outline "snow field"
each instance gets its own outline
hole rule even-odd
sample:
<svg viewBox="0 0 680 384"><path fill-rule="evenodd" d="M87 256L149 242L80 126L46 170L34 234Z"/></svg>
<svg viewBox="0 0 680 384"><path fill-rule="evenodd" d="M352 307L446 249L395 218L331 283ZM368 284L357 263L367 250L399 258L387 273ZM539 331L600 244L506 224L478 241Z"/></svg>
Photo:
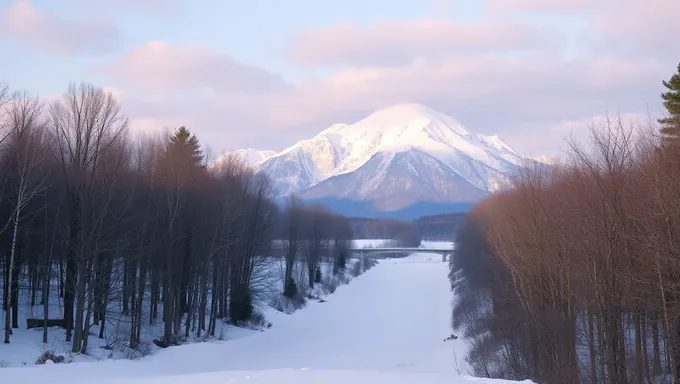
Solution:
<svg viewBox="0 0 680 384"><path fill-rule="evenodd" d="M43 328L26 329L26 318L42 319L44 315L43 306L40 301L41 293L38 290L35 307L30 305L30 294L28 287L20 286L19 328L13 330L10 344L0 343L0 368L30 366L35 365L37 359L47 351L53 351L58 355L64 356L66 363L79 362L90 362L109 359L135 359L161 350L151 341L163 335L163 323L160 318L152 325L149 320L149 308L144 309L142 344L141 350L133 350L127 347L130 331L130 317L122 315L122 303L118 300L113 300L108 305L104 339L99 339L100 325L92 326L90 332L88 355L71 353L71 343L65 341L65 329L58 327L48 327L48 343L42 343ZM272 258L263 258L255 268L254 287L254 307L269 321L270 312L277 313L270 308L284 306L280 309L292 314L298 306L282 303L284 263L282 259ZM359 260L348 260L346 270L337 276L332 275L332 262L321 262L322 283L316 285L314 289L307 288L304 296L320 299L332 293L337 286L349 283L355 275L362 272L357 264ZM191 343L215 340L233 340L259 332L266 327L262 324L255 324L250 328L237 327L218 320L216 336L205 335L198 339L193 330L186 342ZM50 289L49 319L63 319L63 299L58 296L57 280L53 278L53 283ZM300 260L294 268L294 276L299 287L307 287L306 265ZM0 315L3 333L5 312L0 306ZM158 310L162 315L162 302ZM2 297L2 289L0 285L0 297ZM143 302L148 306L148 298Z"/></svg>
<svg viewBox="0 0 680 384"><path fill-rule="evenodd" d="M133 384L170 383L234 384L253 383L302 384L306 383L351 384L363 383L384 384L427 383L433 384L510 383L502 380L490 380L466 377L462 357L466 350L466 341L459 339L444 341L451 333L450 321L452 296L448 279L448 263L442 262L439 255L422 252L405 258L380 260L377 266L357 277L349 284L341 286L323 302L310 301L308 305L290 315L268 308L263 313L273 325L270 329L233 340L188 344L162 350L138 360L109 360L87 363L60 364L0 370L0 382L43 383L126 383Z"/></svg>

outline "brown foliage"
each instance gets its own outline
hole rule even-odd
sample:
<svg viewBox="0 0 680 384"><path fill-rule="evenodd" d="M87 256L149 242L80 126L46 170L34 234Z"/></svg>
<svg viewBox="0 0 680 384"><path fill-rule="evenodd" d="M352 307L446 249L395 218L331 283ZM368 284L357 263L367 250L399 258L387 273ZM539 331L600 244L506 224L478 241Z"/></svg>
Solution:
<svg viewBox="0 0 680 384"><path fill-rule="evenodd" d="M464 330L474 343L468 359L477 374L550 383L618 383L679 382L680 344L680 160L680 148L669 146L660 148L641 129L624 124L621 120L609 120L592 129L589 150L573 144L570 161L553 167L525 166L515 179L513 187L486 200L475 208L458 235L458 247L450 278L460 296L454 311L453 326Z"/></svg>

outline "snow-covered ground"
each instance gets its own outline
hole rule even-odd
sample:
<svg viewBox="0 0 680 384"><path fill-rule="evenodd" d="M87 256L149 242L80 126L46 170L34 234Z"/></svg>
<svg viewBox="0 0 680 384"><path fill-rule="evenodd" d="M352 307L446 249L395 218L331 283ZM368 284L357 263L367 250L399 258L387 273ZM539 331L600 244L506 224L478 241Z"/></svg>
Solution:
<svg viewBox="0 0 680 384"><path fill-rule="evenodd" d="M90 362L109 359L135 359L147 354L156 353L160 348L151 342L163 333L163 321L149 322L148 293L143 312L142 341L140 351L127 348L130 332L130 316L122 315L122 305L118 287L112 291L118 298L108 303L107 317L104 337L99 339L100 325L93 325L90 330L88 354L71 354L71 343L65 341L65 329L58 327L48 327L47 343L42 342L43 328L26 329L26 318L42 319L44 314L40 298L42 293L38 290L35 305L30 305L30 290L24 285L20 286L19 328L13 329L10 344L0 343L0 368L27 366L35 365L37 359L47 351L52 351L59 356L63 356L66 363L79 362ZM299 309L300 303L291 301L282 297L283 289L284 260L277 258L262 258L258 262L254 272L253 287L256 310L263 313L265 322L269 322L269 312L273 312L272 307L290 314ZM347 267L343 273L332 275L332 262L321 261L322 282L311 289L307 287L307 266L304 261L298 261L294 269L293 276L299 287L306 287L304 295L311 302L332 294L337 287L348 283L357 275L363 273L363 267L358 259L347 260ZM204 333L199 340L193 331L185 342L190 343L220 340L233 340L259 332L266 325L262 324L254 324L249 328L237 327L220 320L217 325L216 335L212 337ZM49 310L49 319L63 319L63 298L59 297L55 278L50 291ZM4 333L5 311L0 307L1 328ZM159 313L162 313L162 303L159 303ZM0 285L0 297L2 297L2 289Z"/></svg>
<svg viewBox="0 0 680 384"><path fill-rule="evenodd" d="M394 240L386 239L354 239L352 245L356 248L373 248L387 246Z"/></svg>
<svg viewBox="0 0 680 384"><path fill-rule="evenodd" d="M0 383L137 383L141 384L156 383L316 383L343 384L347 383L396 384L402 383L461 384L475 382L499 383L503 381L477 379L460 376L466 344L462 339L444 341L450 336L451 292L447 277L448 263L443 263L437 254L418 253L402 259L386 259L347 285L341 286L323 302L312 301L304 308L290 315L268 309L264 315L274 324L270 329L233 340L190 344L165 349L139 360L112 360L0 369Z"/></svg>

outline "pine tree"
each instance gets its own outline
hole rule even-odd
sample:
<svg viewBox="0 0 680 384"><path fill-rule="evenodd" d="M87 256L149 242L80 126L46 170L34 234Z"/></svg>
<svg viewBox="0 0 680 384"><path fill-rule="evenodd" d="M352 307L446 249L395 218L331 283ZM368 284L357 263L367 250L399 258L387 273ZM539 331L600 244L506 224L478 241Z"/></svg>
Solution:
<svg viewBox="0 0 680 384"><path fill-rule="evenodd" d="M167 146L158 163L158 174L164 202L162 211L168 224L165 230L169 239L163 261L163 306L164 332L163 341L165 345L170 345L176 342L180 332L182 314L187 311L188 295L188 289L191 271L193 220L192 211L187 203L196 191L196 187L201 175L203 157L198 138L183 126L176 130L168 142Z"/></svg>
<svg viewBox="0 0 680 384"><path fill-rule="evenodd" d="M677 73L672 76L669 81L663 81L663 85L669 90L661 94L664 106L668 112L668 117L657 120L662 124L661 133L664 141L675 141L680 138L680 64L678 64Z"/></svg>
<svg viewBox="0 0 680 384"><path fill-rule="evenodd" d="M170 144L171 151L176 152L176 154L181 156L187 159L191 156L193 165L200 166L203 160L203 155L199 143L198 138L188 130L185 126L182 126L176 130L174 135L170 139Z"/></svg>

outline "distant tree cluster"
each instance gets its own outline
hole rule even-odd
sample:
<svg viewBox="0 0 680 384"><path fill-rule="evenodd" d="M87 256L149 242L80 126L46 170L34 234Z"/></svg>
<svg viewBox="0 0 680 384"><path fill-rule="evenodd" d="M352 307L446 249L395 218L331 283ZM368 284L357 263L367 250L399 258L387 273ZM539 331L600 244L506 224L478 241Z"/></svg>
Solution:
<svg viewBox="0 0 680 384"><path fill-rule="evenodd" d="M458 212L456 213L451 213L425 216L419 219L414 222L420 233L423 240L440 241L454 241L454 236L458 229L464 222L467 214L463 212Z"/></svg>
<svg viewBox="0 0 680 384"><path fill-rule="evenodd" d="M394 240L394 245L404 247L416 247L420 245L422 239L418 226L411 222L387 219L354 219L352 224L355 238L382 239L387 239Z"/></svg>
<svg viewBox="0 0 680 384"><path fill-rule="evenodd" d="M91 327L99 326L99 338L104 338L111 315L124 316L130 325L126 343L132 348L140 347L143 325L164 324L155 341L160 347L178 343L190 336L215 335L219 320L237 324L254 317L254 295L267 283L260 276L267 260L262 254L283 231L298 231L300 246L305 248L310 270L310 286L318 277L318 249L331 239L336 244L337 268L343 268L346 246L352 235L347 221L318 207L303 210L298 229L291 229L291 210L282 212L275 204L271 182L232 157L213 167L209 166L196 136L183 126L171 133L134 138L128 131L128 120L111 94L90 84L72 84L62 97L49 104L25 93L11 93L6 85L0 88L0 263L3 273L4 342L10 343L13 328L19 328L20 291L29 292L30 306L43 305L44 313L37 326L62 325L73 352L87 353ZM56 300L63 314L50 314L51 300ZM43 342L48 342L48 327L43 328Z"/></svg>
<svg viewBox="0 0 680 384"><path fill-rule="evenodd" d="M316 204L306 205L294 196L289 201L282 218L279 237L283 243L284 247L285 270L284 277L284 297L294 298L300 291L293 274L296 263L303 261L306 267L307 282L308 288L313 288L315 283L319 283L322 278L320 264L323 259L332 261L334 275L346 268L353 235L349 221L346 217L335 214L322 205Z"/></svg>
<svg viewBox="0 0 680 384"><path fill-rule="evenodd" d="M453 313L453 326L471 339L472 347L467 358L477 375L551 383L680 383L680 142L665 139L680 128L678 104L678 78L678 74L666 85L675 90L664 95L671 117L661 120L663 139L660 143L653 134L612 119L593 129L589 149L573 145L569 161L551 168L526 166L516 177L512 188L494 195L476 206L459 232L450 278L458 297Z"/></svg>

